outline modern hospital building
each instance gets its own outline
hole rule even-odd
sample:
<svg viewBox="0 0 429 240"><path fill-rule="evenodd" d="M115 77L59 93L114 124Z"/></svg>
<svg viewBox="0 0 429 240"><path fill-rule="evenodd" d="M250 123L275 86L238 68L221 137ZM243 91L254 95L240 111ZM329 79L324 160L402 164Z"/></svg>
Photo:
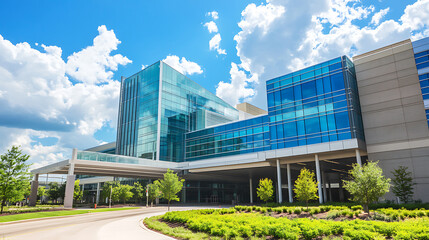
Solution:
<svg viewBox="0 0 429 240"><path fill-rule="evenodd" d="M256 201L256 188L260 178L271 178L275 184L277 202L293 202L293 184L302 168L306 167L315 172L318 183L318 192L321 202L332 201L346 201L350 195L342 188L342 180L348 178L348 172L354 163L362 164L370 160L378 161L386 176L392 177L392 170L405 165L412 174L415 184L414 200L429 201L429 37L416 41L406 40L350 58L342 56L266 81L267 111L246 103L232 106L197 84L165 63L160 61L121 81L117 135L116 142L103 145L82 151L73 149L72 158L34 170L31 201L36 201L39 174L67 174L65 207L72 207L73 184L77 174L99 202L100 182L113 177L126 179L135 178L149 180L160 178L167 169L172 169L186 180L180 196L183 203L247 203ZM384 199L395 200L393 193L388 193ZM81 176L100 176L87 179Z"/></svg>

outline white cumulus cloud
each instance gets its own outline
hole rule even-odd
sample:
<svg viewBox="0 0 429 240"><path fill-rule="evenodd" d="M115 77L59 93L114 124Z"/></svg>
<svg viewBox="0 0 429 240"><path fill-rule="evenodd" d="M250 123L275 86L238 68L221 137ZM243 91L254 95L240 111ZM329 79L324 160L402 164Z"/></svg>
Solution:
<svg viewBox="0 0 429 240"><path fill-rule="evenodd" d="M216 11L211 11L213 12L208 12L207 15L210 16L215 20L219 19L218 18L218 12Z"/></svg>
<svg viewBox="0 0 429 240"><path fill-rule="evenodd" d="M223 55L221 54L226 55L226 51L225 50L220 48L221 36L218 32L209 42L209 49L212 50L216 50L218 54Z"/></svg>
<svg viewBox="0 0 429 240"><path fill-rule="evenodd" d="M161 60L166 63L181 73L185 75L201 74L203 71L200 66L196 63L191 61L187 61L185 57L179 58L178 56L174 55L169 55L165 59Z"/></svg>
<svg viewBox="0 0 429 240"><path fill-rule="evenodd" d="M389 12L390 8L388 6L388 8L380 10L380 11L374 14L371 20L371 23L377 25L378 25L383 17Z"/></svg>
<svg viewBox="0 0 429 240"><path fill-rule="evenodd" d="M372 50L410 37L414 38L428 36L429 14L429 0L419 0L406 7L401 17L396 20L380 20L378 25L370 23L375 10L374 6L365 4L357 0L324 0L318 1L302 0L298 6L295 1L271 0L258 5L249 3L242 12L242 17L238 25L241 30L235 36L237 55L240 60L239 66L250 76L255 76L264 81L319 62L343 55L352 56L356 54ZM251 99L251 103L266 109L265 84L254 83L251 87L256 91ZM222 92L224 88L221 83L218 87L217 94L225 96ZM228 98L240 99L236 92Z"/></svg>
<svg viewBox="0 0 429 240"><path fill-rule="evenodd" d="M216 95L233 106L234 106L240 102L240 100L245 101L254 96L256 91L249 85L258 81L258 76L256 75L249 77L246 74L243 70L240 70L236 63L231 63L231 67L230 72L231 77L230 82L222 82L224 81L219 82L216 91Z"/></svg>
<svg viewBox="0 0 429 240"><path fill-rule="evenodd" d="M95 132L105 126L116 128L118 102L120 83L112 79L113 73L119 65L124 65L132 61L119 54L111 55L120 42L112 30L107 30L106 26L99 26L99 33L94 39L93 45L71 55L64 61L62 57L62 49L57 46L47 46L41 43L42 50L33 49L27 42L13 44L0 35L0 87L1 91L0 100L0 134L2 138L0 145L1 153L13 145L21 145L25 153L30 154L30 159L36 166L61 160L70 156L72 148L84 149L102 143L93 136ZM58 140L53 144L43 144L41 139L52 138Z"/></svg>
<svg viewBox="0 0 429 240"><path fill-rule="evenodd" d="M218 32L218 28L215 22L213 21L209 21L211 22L207 22L203 25L208 28L209 33L216 33Z"/></svg>
<svg viewBox="0 0 429 240"><path fill-rule="evenodd" d="M67 58L66 73L78 80L87 83L99 83L107 80L111 80L113 76L113 72L109 70L117 71L118 65L125 65L132 62L128 58L118 54L111 56L110 53L115 50L117 50L117 46L121 43L116 37L113 30L107 30L106 26L103 25L98 28L99 35L93 40L93 45L73 54Z"/></svg>

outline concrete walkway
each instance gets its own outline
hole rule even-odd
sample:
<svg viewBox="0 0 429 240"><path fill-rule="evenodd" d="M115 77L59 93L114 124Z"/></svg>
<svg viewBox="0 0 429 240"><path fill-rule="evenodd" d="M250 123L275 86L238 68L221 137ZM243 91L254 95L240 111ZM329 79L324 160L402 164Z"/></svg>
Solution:
<svg viewBox="0 0 429 240"><path fill-rule="evenodd" d="M153 208L144 208L133 210L127 210L111 212L105 212L81 215L76 215L64 218L52 219L41 219L33 221L10 224L0 226L0 239L17 240L65 240L88 239L112 240L125 239L129 240L138 239L159 240L174 239L152 231L144 227L141 222L144 218L163 214L167 211L167 207L155 207ZM194 209L199 209L202 207L172 207L171 210L176 211Z"/></svg>

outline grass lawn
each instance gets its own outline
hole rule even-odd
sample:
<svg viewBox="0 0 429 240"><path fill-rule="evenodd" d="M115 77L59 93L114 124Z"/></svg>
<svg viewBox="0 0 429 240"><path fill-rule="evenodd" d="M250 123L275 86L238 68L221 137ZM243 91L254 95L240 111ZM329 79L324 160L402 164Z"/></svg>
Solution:
<svg viewBox="0 0 429 240"><path fill-rule="evenodd" d="M71 210L53 211L39 212L29 213L17 214L2 216L0 216L0 222L7 222L23 220L30 219L42 218L60 216L76 215L81 214L89 213L104 212L113 211L126 210L137 209L140 207L124 207L122 208L103 208L99 209L83 210Z"/></svg>

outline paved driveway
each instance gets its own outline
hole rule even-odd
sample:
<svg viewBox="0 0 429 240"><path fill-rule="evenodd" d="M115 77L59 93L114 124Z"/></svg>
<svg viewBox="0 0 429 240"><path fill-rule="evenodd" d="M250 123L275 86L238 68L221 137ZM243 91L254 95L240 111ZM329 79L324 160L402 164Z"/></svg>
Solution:
<svg viewBox="0 0 429 240"><path fill-rule="evenodd" d="M84 240L88 239L93 240L114 240L125 239L129 240L138 239L158 240L173 239L149 230L142 226L141 220L147 217L163 214L167 211L167 207L156 207L152 208L144 208L132 210L128 210L109 212L94 213L82 215L67 216L63 218L47 219L41 219L27 222L23 222L8 224L0 224L0 240L55 240ZM197 209L201 207L171 207L172 211L193 209Z"/></svg>

